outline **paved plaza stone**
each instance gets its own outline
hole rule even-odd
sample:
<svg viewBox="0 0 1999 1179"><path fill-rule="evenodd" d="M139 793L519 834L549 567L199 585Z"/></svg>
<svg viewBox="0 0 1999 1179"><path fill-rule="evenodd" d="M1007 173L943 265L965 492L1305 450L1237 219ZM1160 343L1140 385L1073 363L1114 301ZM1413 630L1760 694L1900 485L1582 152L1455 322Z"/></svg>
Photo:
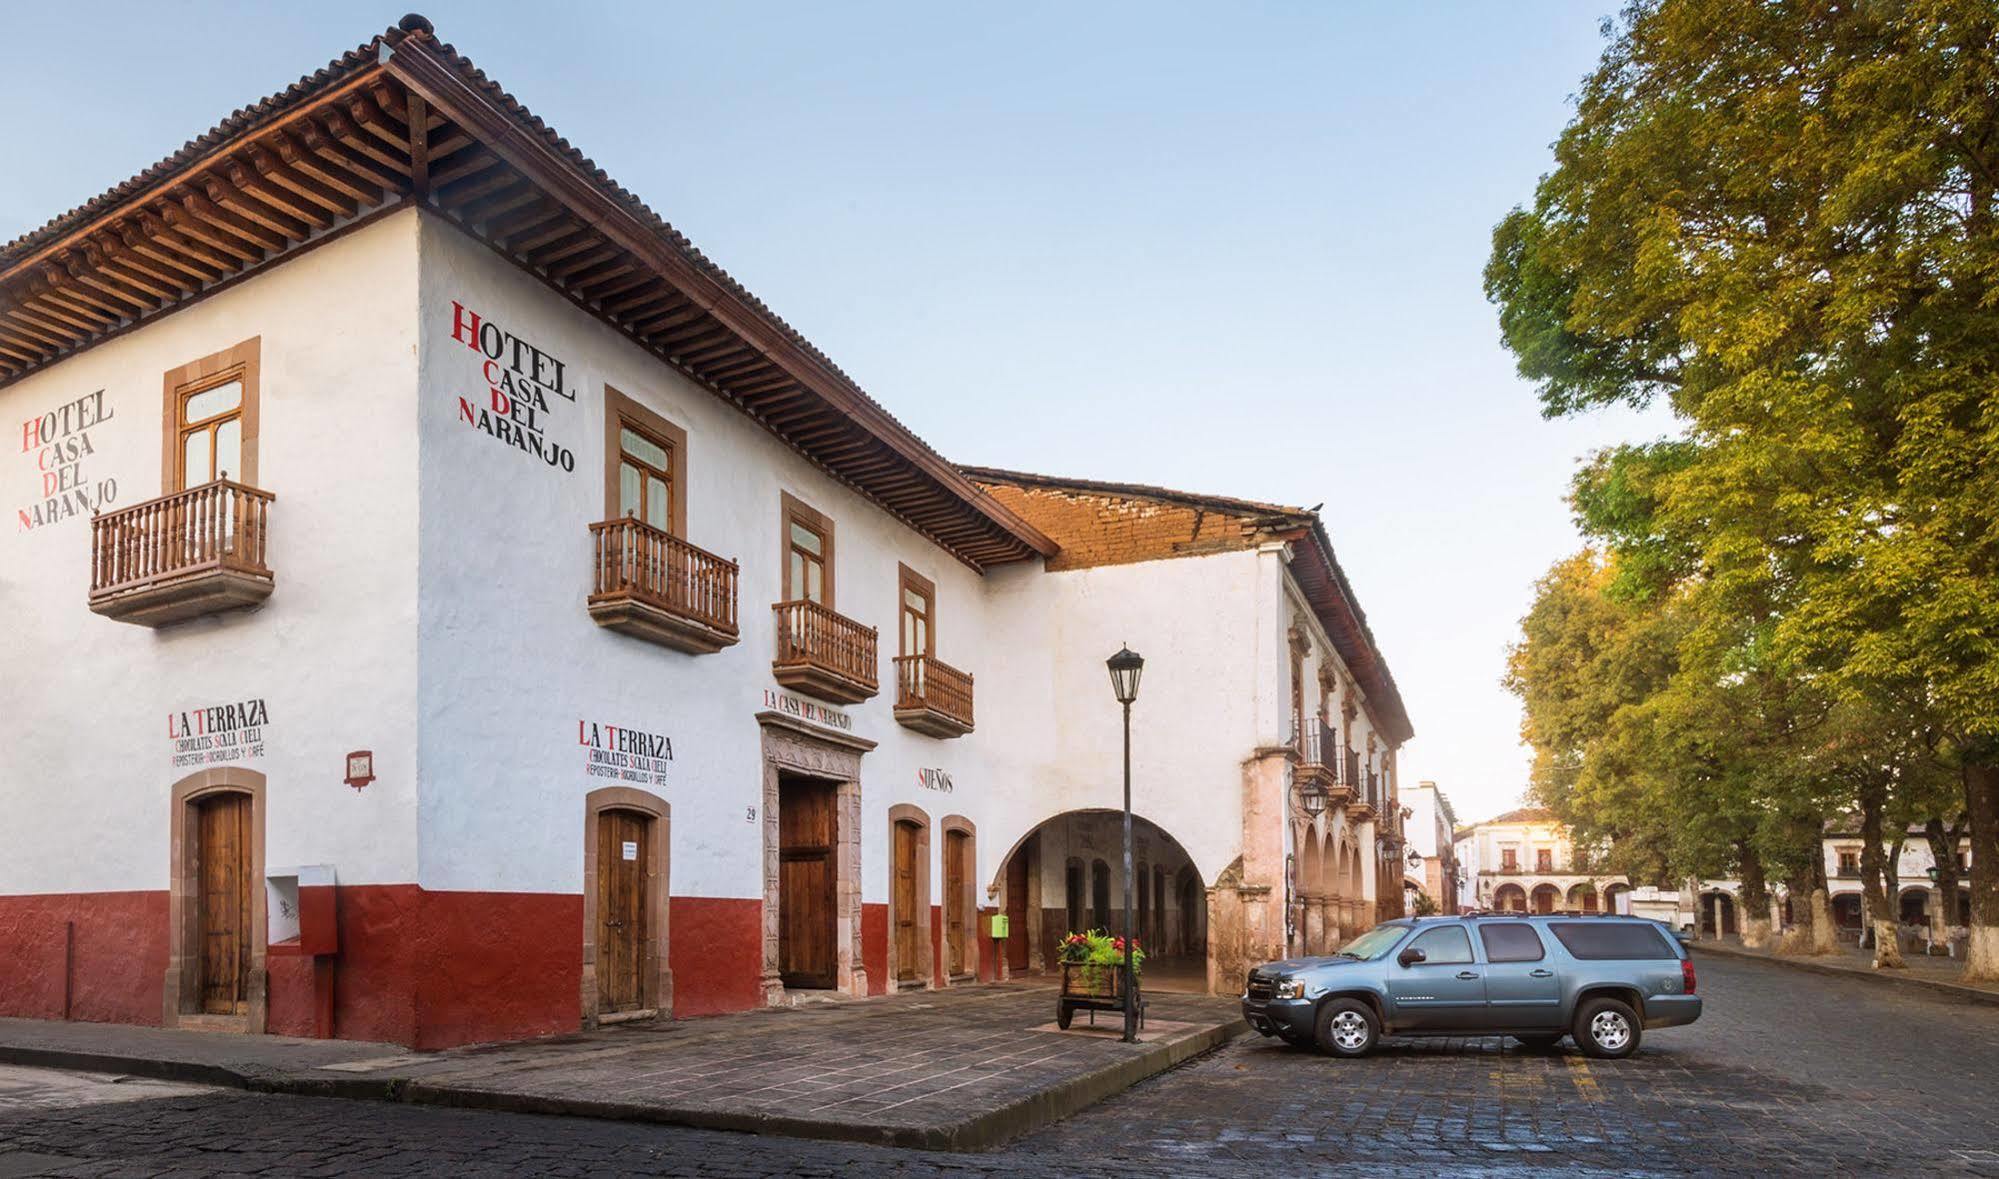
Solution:
<svg viewBox="0 0 1999 1179"><path fill-rule="evenodd" d="M1654 1034L1631 1061L1586 1061L1572 1050L1538 1054L1498 1040L1392 1041L1366 1061L1334 1061L1249 1035L995 1151L947 1153L630 1123L212 1090L196 1095L0 1112L0 1176L521 1174L772 1175L1306 1175L1346 1166L1367 1174L1836 1175L1999 1175L1999 1009L1931 994L1737 960L1701 960L1707 1015L1695 1026Z"/></svg>
<svg viewBox="0 0 1999 1179"><path fill-rule="evenodd" d="M130 1070L156 1077L234 1085L271 1093L338 1096L532 1113L552 1113L945 1149L982 1149L1047 1124L1221 1044L1244 1028L1234 1001L1198 995L1148 994L1149 1022L1139 1045L1124 1044L1114 1035L1053 1028L1054 991L1047 985L1016 983L908 993L872 1000L805 1005L694 1020L623 1024L576 1035L419 1054L392 1046L0 1019L0 1062ZM1103 1030L1117 1017L1099 1016Z"/></svg>

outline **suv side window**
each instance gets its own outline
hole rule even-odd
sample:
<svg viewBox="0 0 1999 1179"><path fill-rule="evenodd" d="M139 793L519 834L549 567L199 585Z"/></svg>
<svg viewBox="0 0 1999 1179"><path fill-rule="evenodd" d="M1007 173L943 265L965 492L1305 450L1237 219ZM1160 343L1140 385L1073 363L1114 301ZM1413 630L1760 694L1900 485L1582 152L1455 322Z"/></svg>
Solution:
<svg viewBox="0 0 1999 1179"><path fill-rule="evenodd" d="M1582 960L1674 960L1679 956L1666 938L1661 927L1653 924L1625 921L1551 922L1550 929L1573 957Z"/></svg>
<svg viewBox="0 0 1999 1179"><path fill-rule="evenodd" d="M1426 964L1461 964L1474 962L1469 939L1463 927L1456 924L1429 929L1419 934L1410 944L1410 949L1421 949L1426 953Z"/></svg>
<svg viewBox="0 0 1999 1179"><path fill-rule="evenodd" d="M1532 926L1524 923L1482 923L1478 927L1488 961L1494 963L1540 961L1546 956L1542 941Z"/></svg>

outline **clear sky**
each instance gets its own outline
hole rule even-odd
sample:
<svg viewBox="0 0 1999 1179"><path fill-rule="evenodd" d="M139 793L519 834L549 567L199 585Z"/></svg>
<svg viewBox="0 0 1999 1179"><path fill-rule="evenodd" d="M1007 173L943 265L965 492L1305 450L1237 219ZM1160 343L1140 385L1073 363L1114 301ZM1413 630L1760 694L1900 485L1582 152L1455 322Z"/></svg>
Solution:
<svg viewBox="0 0 1999 1179"><path fill-rule="evenodd" d="M1500 686L1505 655L1539 574L1578 543L1562 497L1577 458L1608 441L1660 432L1663 422L1616 416L1548 424L1502 348L1479 282L1492 224L1532 192L1615 3L1164 4L527 4L431 0L421 9L451 41L799 328L917 433L957 461L1177 487L1322 508L1336 547L1404 694L1418 734L1403 757L1403 781L1438 780L1465 821L1503 810L1527 785L1517 703ZM366 5L9 4L0 73L0 240L10 239L151 164L238 107L279 89L394 22L405 9Z"/></svg>

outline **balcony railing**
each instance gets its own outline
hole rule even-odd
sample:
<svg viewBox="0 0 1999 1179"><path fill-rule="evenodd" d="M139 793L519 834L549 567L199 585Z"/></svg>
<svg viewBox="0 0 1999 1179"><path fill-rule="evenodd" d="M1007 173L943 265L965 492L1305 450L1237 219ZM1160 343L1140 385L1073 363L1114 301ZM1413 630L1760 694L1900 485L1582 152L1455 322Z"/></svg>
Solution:
<svg viewBox="0 0 1999 1179"><path fill-rule="evenodd" d="M973 677L926 654L896 657L897 699L894 712L898 722L916 731L943 738L958 737L973 730Z"/></svg>
<svg viewBox="0 0 1999 1179"><path fill-rule="evenodd" d="M1340 749L1337 734L1319 717L1315 716L1304 721L1302 737L1298 745L1300 761L1297 773L1300 782L1330 788L1337 784Z"/></svg>
<svg viewBox="0 0 1999 1179"><path fill-rule="evenodd" d="M116 620L156 627L196 616L258 604L271 594L274 576L266 561L269 512L274 494L222 479L93 517L89 609Z"/></svg>
<svg viewBox="0 0 1999 1179"><path fill-rule="evenodd" d="M720 651L739 640L737 601L738 565L634 518L622 518L589 525L593 544L593 579L587 607L597 624L681 651L698 654Z"/></svg>
<svg viewBox="0 0 1999 1179"><path fill-rule="evenodd" d="M847 618L814 601L798 600L773 604L777 642L772 674L779 684L837 703L857 703L878 694L878 646L876 630Z"/></svg>

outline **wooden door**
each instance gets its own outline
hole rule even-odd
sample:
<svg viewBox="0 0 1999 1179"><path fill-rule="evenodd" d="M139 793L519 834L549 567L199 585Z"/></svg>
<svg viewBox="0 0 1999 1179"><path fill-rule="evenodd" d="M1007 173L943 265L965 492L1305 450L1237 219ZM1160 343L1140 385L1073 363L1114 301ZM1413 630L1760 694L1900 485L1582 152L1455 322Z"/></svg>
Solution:
<svg viewBox="0 0 1999 1179"><path fill-rule="evenodd" d="M894 976L899 981L919 978L918 927L918 893L917 884L919 827L915 823L899 821L894 824L892 858L895 961Z"/></svg>
<svg viewBox="0 0 1999 1179"><path fill-rule="evenodd" d="M599 815L597 858L597 972L600 1014L645 1009L649 999L644 985L648 938L648 903L651 826L648 816L632 811L608 810Z"/></svg>
<svg viewBox="0 0 1999 1179"><path fill-rule="evenodd" d="M1024 972L1029 968L1028 886L1033 843L1031 841L1018 848L1008 865L1006 889L1006 906L1009 928L1009 939L1007 943L1007 958L1009 971Z"/></svg>
<svg viewBox="0 0 1999 1179"><path fill-rule="evenodd" d="M252 849L250 831L251 800L248 795L231 793L212 796L198 803L196 863L200 957L198 994L202 1013L232 1015L247 1014L248 1004L253 911L250 897Z"/></svg>
<svg viewBox="0 0 1999 1179"><path fill-rule="evenodd" d="M785 986L829 989L836 985L835 888L835 789L832 784L800 779L780 781L779 832L779 968Z"/></svg>
<svg viewBox="0 0 1999 1179"><path fill-rule="evenodd" d="M963 975L970 971L967 941L969 921L964 896L969 891L971 838L963 831L948 831L945 835L943 866L943 917L945 932L947 975Z"/></svg>

